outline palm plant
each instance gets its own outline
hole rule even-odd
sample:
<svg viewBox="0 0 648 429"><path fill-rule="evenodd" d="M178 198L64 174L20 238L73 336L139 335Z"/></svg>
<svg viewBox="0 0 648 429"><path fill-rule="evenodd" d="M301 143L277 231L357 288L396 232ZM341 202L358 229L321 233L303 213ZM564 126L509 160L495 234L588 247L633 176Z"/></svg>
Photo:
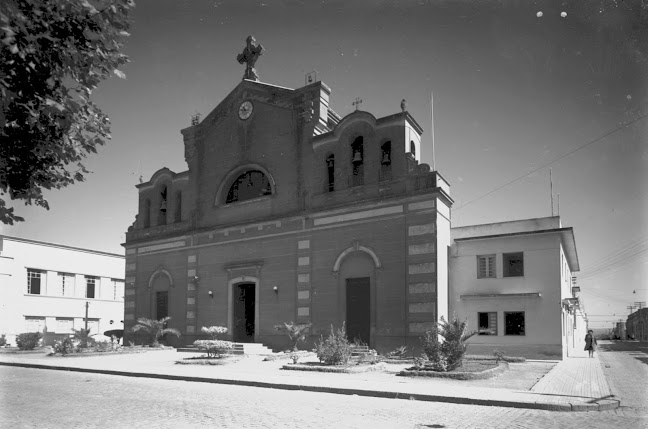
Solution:
<svg viewBox="0 0 648 429"><path fill-rule="evenodd" d="M150 346L155 347L159 346L159 340L163 335L168 334L176 335L178 337L181 335L178 329L172 328L165 328L166 324L172 317L165 317L158 320L141 317L137 320L137 324L132 327L130 331L134 332L143 331L148 335L150 340L149 342Z"/></svg>
<svg viewBox="0 0 648 429"><path fill-rule="evenodd" d="M284 332L288 335L292 343L292 350L297 352L298 348L298 343L305 340L307 333L311 326L311 323L305 324L296 324L292 322L288 323L284 322L283 326L280 325L275 327L276 330Z"/></svg>
<svg viewBox="0 0 648 429"><path fill-rule="evenodd" d="M90 336L90 332L91 328L86 329L80 328L82 329L73 329L73 339L78 343L77 347L81 349L82 348L88 348L90 344L94 341Z"/></svg>
<svg viewBox="0 0 648 429"><path fill-rule="evenodd" d="M463 359L467 348L466 341L477 333L467 331L467 321L461 321L456 314L449 323L442 316L438 325L427 331L422 339L424 352L435 370L444 372L453 370L462 365ZM439 336L443 338L443 342L439 342Z"/></svg>

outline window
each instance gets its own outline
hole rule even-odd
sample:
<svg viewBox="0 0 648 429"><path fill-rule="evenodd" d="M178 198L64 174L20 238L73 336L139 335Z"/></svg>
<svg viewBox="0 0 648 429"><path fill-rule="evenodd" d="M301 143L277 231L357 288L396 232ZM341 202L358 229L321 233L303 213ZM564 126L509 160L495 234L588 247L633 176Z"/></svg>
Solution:
<svg viewBox="0 0 648 429"><path fill-rule="evenodd" d="M505 335L525 335L525 312L505 312L504 315L505 331Z"/></svg>
<svg viewBox="0 0 648 429"><path fill-rule="evenodd" d="M73 318L56 318L56 333L73 333Z"/></svg>
<svg viewBox="0 0 648 429"><path fill-rule="evenodd" d="M76 275L68 273L64 273L58 272L58 289L57 291L60 296L74 296L75 276Z"/></svg>
<svg viewBox="0 0 648 429"><path fill-rule="evenodd" d="M33 316L25 316L25 328L26 332L43 332L46 326L45 321L45 317Z"/></svg>
<svg viewBox="0 0 648 429"><path fill-rule="evenodd" d="M354 141L351 146L352 152L352 186L362 185L363 183L364 170L363 165L363 137L359 135Z"/></svg>
<svg viewBox="0 0 648 429"><path fill-rule="evenodd" d="M86 292L85 297L88 298L95 298L99 282L99 277L87 276L85 277L86 281Z"/></svg>
<svg viewBox="0 0 648 429"><path fill-rule="evenodd" d="M478 315L478 331L479 335L497 335L497 312L479 312Z"/></svg>
<svg viewBox="0 0 648 429"><path fill-rule="evenodd" d="M31 269L27 269L27 293L37 295L41 294L41 288L42 282L44 283L45 276L45 272L40 270Z"/></svg>
<svg viewBox="0 0 648 429"><path fill-rule="evenodd" d="M160 191L160 202L158 214L158 225L165 225L167 222L167 187L163 186Z"/></svg>
<svg viewBox="0 0 648 429"><path fill-rule="evenodd" d="M182 218L182 193L183 192L180 191L176 192L175 218L175 222L181 222Z"/></svg>
<svg viewBox="0 0 648 429"><path fill-rule="evenodd" d="M523 259L523 255L522 251L517 253L507 253L503 254L503 265L504 271L503 273L504 277L516 277L524 275Z"/></svg>
<svg viewBox="0 0 648 429"><path fill-rule="evenodd" d="M391 143L392 142L388 141L381 146L381 159L380 180L391 180Z"/></svg>
<svg viewBox="0 0 648 429"><path fill-rule="evenodd" d="M416 157L416 146L414 142L415 141L410 141L410 152L413 157Z"/></svg>
<svg viewBox="0 0 648 429"><path fill-rule="evenodd" d="M481 255L477 257L477 278L496 278L496 260L495 255Z"/></svg>
<svg viewBox="0 0 648 429"><path fill-rule="evenodd" d="M248 200L272 194L270 182L263 172L256 170L251 170L240 175L233 183L228 193L226 201L226 204Z"/></svg>
<svg viewBox="0 0 648 429"><path fill-rule="evenodd" d="M124 291L124 285L125 285L124 281L116 279L112 279L112 299L116 301L118 300L122 300L123 299Z"/></svg>
<svg viewBox="0 0 648 429"><path fill-rule="evenodd" d="M327 172L328 178L328 188L327 188L329 192L333 192L335 187L334 181L335 181L334 175L335 173L335 165L334 156L333 154L329 154L326 159Z"/></svg>

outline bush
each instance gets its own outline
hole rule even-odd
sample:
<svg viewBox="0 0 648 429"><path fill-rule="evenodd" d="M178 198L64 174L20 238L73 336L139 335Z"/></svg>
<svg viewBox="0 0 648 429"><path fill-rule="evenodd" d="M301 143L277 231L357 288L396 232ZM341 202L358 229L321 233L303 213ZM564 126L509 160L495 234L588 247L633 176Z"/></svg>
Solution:
<svg viewBox="0 0 648 429"><path fill-rule="evenodd" d="M224 354L233 349L233 343L229 341L215 340L197 340L192 344L201 350L206 351L208 357L220 357Z"/></svg>
<svg viewBox="0 0 648 429"><path fill-rule="evenodd" d="M144 318L139 318L136 325L131 328L131 332L136 332L143 331L151 347L159 347L159 340L163 335L170 334L180 337L180 331L174 328L166 328L166 325L171 318L172 317L166 317L159 320Z"/></svg>
<svg viewBox="0 0 648 429"><path fill-rule="evenodd" d="M5 334L1 334L3 335L0 335L0 347L5 346L7 344L6 339L6 338Z"/></svg>
<svg viewBox="0 0 648 429"><path fill-rule="evenodd" d="M70 337L64 337L64 338L55 342L53 347L54 353L59 353L64 356L72 352L73 352L73 343Z"/></svg>
<svg viewBox="0 0 648 429"><path fill-rule="evenodd" d="M113 349L113 343L110 341L95 341L93 345L92 345L95 352L104 352L109 351Z"/></svg>
<svg viewBox="0 0 648 429"><path fill-rule="evenodd" d="M93 342L94 344L94 339L90 337L90 328L86 329L73 329L73 339L75 343L76 341L76 346L77 350L88 348Z"/></svg>
<svg viewBox="0 0 648 429"><path fill-rule="evenodd" d="M228 328L221 326L211 326L209 327L203 327L202 326L201 331L206 334L209 335L212 340L218 340L218 336L223 334L227 334Z"/></svg>
<svg viewBox="0 0 648 429"><path fill-rule="evenodd" d="M43 335L39 332L33 332L31 333L23 333L19 334L16 338L16 344L20 350L32 350L38 346L39 342Z"/></svg>
<svg viewBox="0 0 648 429"><path fill-rule="evenodd" d="M346 334L345 323L336 332L331 324L331 333L326 339L320 338L319 342L316 345L316 354L321 363L329 365L339 365L348 364L352 354L352 346L347 339Z"/></svg>
<svg viewBox="0 0 648 429"><path fill-rule="evenodd" d="M288 323L284 322L283 326L281 325L275 326L275 330L279 331L284 332L288 335L291 341L292 345L291 350L296 351L298 350L298 343L304 341L306 337L307 333L311 326L311 323L305 324L296 324L293 322Z"/></svg>
<svg viewBox="0 0 648 429"><path fill-rule="evenodd" d="M446 322L442 316L440 322L431 330L426 332L422 340L424 352L429 361L429 366L435 371L443 372L447 371L451 371L461 366L466 350L466 346L465 341L476 334L467 332L467 321L462 321L455 315L452 322ZM443 342L438 341L439 336L443 337Z"/></svg>
<svg viewBox="0 0 648 429"><path fill-rule="evenodd" d="M388 353L387 353L386 357L388 358L395 359L401 359L406 357L407 350L407 346L401 346L397 348Z"/></svg>

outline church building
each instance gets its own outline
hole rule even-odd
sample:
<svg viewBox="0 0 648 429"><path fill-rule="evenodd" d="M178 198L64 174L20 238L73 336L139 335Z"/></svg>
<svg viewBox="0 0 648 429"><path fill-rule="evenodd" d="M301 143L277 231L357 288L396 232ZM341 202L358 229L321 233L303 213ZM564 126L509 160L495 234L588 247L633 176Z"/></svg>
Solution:
<svg viewBox="0 0 648 429"><path fill-rule="evenodd" d="M442 317L448 318L448 258L450 246L450 208L452 204L448 183L426 164L420 163L423 129L407 110L406 102L395 100L393 114L380 118L358 109L341 118L330 106L331 89L319 80L295 89L260 82L253 65L264 49L250 37L238 61L247 65L244 79L202 120L195 116L190 126L181 130L187 169L178 173L162 167L146 182L139 184L139 212L126 237L125 328L132 327L138 317L159 318L170 316L169 326L180 330L182 337L167 339L170 345L185 346L202 337L201 326L226 325L231 341L261 343L277 351L288 347L288 337L274 328L284 322L311 323L309 348L318 337L345 324L348 336L384 353L402 345L419 346L419 337Z"/></svg>

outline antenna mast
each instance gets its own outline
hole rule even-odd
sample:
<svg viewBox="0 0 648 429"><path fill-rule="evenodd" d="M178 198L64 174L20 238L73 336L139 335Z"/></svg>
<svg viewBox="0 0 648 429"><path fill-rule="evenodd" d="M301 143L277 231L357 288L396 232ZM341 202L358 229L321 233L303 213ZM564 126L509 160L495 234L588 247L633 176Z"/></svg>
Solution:
<svg viewBox="0 0 648 429"><path fill-rule="evenodd" d="M554 214L553 199L553 191L552 174L552 170L550 167L549 171L550 187L551 211L551 216L555 215Z"/></svg>

